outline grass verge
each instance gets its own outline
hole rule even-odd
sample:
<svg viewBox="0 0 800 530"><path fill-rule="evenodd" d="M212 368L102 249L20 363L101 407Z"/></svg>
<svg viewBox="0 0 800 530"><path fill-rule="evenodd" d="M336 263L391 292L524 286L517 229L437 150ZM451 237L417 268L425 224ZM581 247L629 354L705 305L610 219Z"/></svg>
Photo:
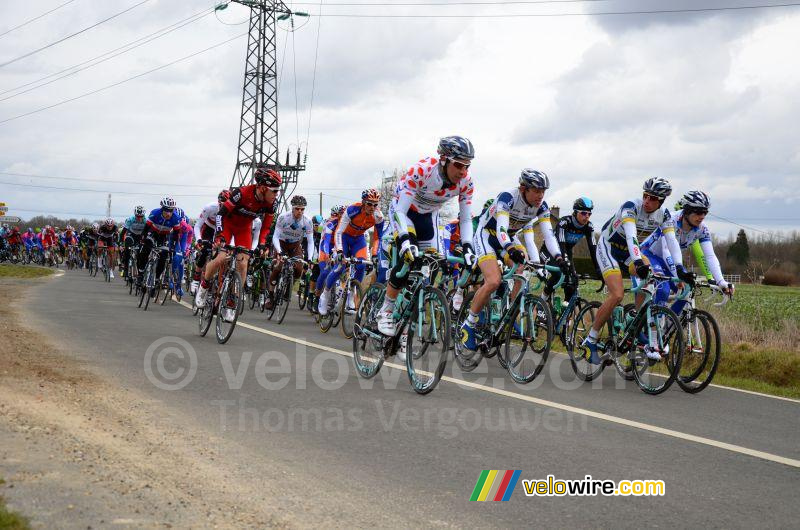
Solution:
<svg viewBox="0 0 800 530"><path fill-rule="evenodd" d="M8 511L4 502L4 498L0 495L0 529L5 530L26 530L31 529L27 518L13 512ZM2 485L6 482L0 477L0 485Z"/></svg>
<svg viewBox="0 0 800 530"><path fill-rule="evenodd" d="M53 275L53 269L28 265L22 265L0 264L0 277L15 278L35 278Z"/></svg>

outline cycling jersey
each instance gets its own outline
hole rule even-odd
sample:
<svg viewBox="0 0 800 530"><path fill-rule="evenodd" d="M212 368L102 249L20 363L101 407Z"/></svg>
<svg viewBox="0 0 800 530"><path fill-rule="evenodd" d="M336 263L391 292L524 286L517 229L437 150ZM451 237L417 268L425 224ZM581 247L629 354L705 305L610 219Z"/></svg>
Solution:
<svg viewBox="0 0 800 530"><path fill-rule="evenodd" d="M555 235L559 245L562 254L572 261L573 257L573 247L580 241L585 238L590 256L596 268L598 268L596 257L596 246L594 238L594 229L592 223L588 222L584 225L580 224L573 214L569 214L560 218L555 230ZM549 250L543 245L540 250L544 256L549 257L550 255Z"/></svg>
<svg viewBox="0 0 800 530"><path fill-rule="evenodd" d="M145 227L147 222L147 218L143 216L141 220L137 220L135 216L131 216L125 220L123 226L123 230L131 233L137 235L141 235Z"/></svg>
<svg viewBox="0 0 800 530"><path fill-rule="evenodd" d="M319 249L320 261L324 261L323 257L327 258L333 248L333 238L339 222L339 218L334 218L332 217L325 221L324 226L323 236L321 240Z"/></svg>
<svg viewBox="0 0 800 530"><path fill-rule="evenodd" d="M117 226L118 225L114 224L110 227L104 224L99 227L98 233L98 239L108 244L115 244L117 240Z"/></svg>
<svg viewBox="0 0 800 530"><path fill-rule="evenodd" d="M274 248L280 253L282 252L281 245L281 241L294 244L299 243L305 238L307 246L307 250L309 258L313 256L314 252L313 243L313 228L311 222L307 216L301 215L300 219L295 218L291 209L278 217L272 240Z"/></svg>
<svg viewBox="0 0 800 530"><path fill-rule="evenodd" d="M412 232L422 242L413 217L426 217L426 223L431 221L424 214L437 214L432 227L438 232L438 213L444 204L454 197L458 197L462 240L472 241L471 206L474 186L471 176L468 175L455 184L451 184L441 172L442 168L437 158L430 157L421 160L409 169L396 186L390 208L391 221L394 229L400 237ZM429 241L438 247L439 241ZM412 214L422 214L417 216Z"/></svg>
<svg viewBox="0 0 800 530"><path fill-rule="evenodd" d="M550 209L544 200L539 207L531 205L526 202L518 187L498 195L492 206L485 211L479 221L473 243L479 263L491 259L497 259L499 253L520 242L520 233L530 260L539 261L539 254L534 241L534 228L538 226L547 248L553 257L561 254L550 220Z"/></svg>
<svg viewBox="0 0 800 530"><path fill-rule="evenodd" d="M363 205L359 202L348 207L343 214L338 224L335 234L335 247L338 251L343 249L343 236L350 238L364 237L365 232L374 226L377 234L373 247L373 254L377 249L377 243L383 233L384 227L384 217L380 210L376 208L373 214L369 215L365 213Z"/></svg>
<svg viewBox="0 0 800 530"><path fill-rule="evenodd" d="M596 254L598 263L604 277L619 271L619 261L627 265L642 258L638 237L646 237L659 228L666 240L671 258L675 265L682 265L682 259L679 245L675 236L675 227L670 211L666 208L662 207L649 214L644 210L641 197L624 203L619 209L603 226Z"/></svg>
<svg viewBox="0 0 800 530"><path fill-rule="evenodd" d="M679 212L675 218L675 235L681 251L687 249L695 243L699 242L706 265L717 283L724 288L728 285L723 277L720 265L714 251L710 231L704 222L697 227L693 227L689 230L683 230L683 212ZM669 266L671 254L663 231L659 228L649 235L641 245L642 250L652 253L664 259ZM674 267L670 266L670 269L674 276Z"/></svg>
<svg viewBox="0 0 800 530"><path fill-rule="evenodd" d="M219 204L217 201L206 204L203 208L198 217L194 227L195 239L199 240L204 239L211 239L203 237L203 234L208 232L205 227L208 227L211 231L213 237L213 232L216 228L216 219L219 209Z"/></svg>
<svg viewBox="0 0 800 530"><path fill-rule="evenodd" d="M173 210L171 218L167 219L163 216L162 208L158 208L151 211L147 218L146 225L141 234L146 235L151 232L161 237L163 237L173 232L178 232L180 229L180 224L183 218L182 210L177 209Z"/></svg>
<svg viewBox="0 0 800 530"><path fill-rule="evenodd" d="M271 227L278 203L276 199L271 200L259 199L256 196L257 185L248 185L232 189L230 198L220 206L216 219L216 230L221 233L226 242L230 244L233 239L237 245L250 249L252 242L251 230L253 221L256 217L262 219L262 225L258 237L258 245L264 245L268 232Z"/></svg>

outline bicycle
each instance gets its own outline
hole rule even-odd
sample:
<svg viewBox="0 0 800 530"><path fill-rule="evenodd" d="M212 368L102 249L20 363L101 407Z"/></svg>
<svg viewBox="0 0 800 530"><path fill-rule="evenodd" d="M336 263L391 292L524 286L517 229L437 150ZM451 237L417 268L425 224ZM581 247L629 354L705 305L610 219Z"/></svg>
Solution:
<svg viewBox="0 0 800 530"><path fill-rule="evenodd" d="M278 280L272 295L272 307L268 319L271 320L276 311L279 313L278 324L282 323L286 315L291 298L291 290L294 283L294 265L303 261L302 257L293 256L293 257L283 259L283 263Z"/></svg>
<svg viewBox="0 0 800 530"><path fill-rule="evenodd" d="M685 297L677 296L678 300L687 300L679 316L686 342L679 374L676 380L680 388L688 393L698 393L704 389L711 383L719 365L721 354L721 336L719 326L711 313L696 307L695 299L702 294L702 289L709 288L713 294L705 301L710 301L717 294L722 295L722 301L712 304L717 307L724 306L730 299L717 285L705 282L697 283L690 289Z"/></svg>
<svg viewBox="0 0 800 530"><path fill-rule="evenodd" d="M127 269L127 273L125 276L125 280L130 294L133 294L135 285L136 290L136 295L139 295L139 291L138 280L139 274L136 257L140 248L137 244L129 248L129 251Z"/></svg>
<svg viewBox="0 0 800 530"><path fill-rule="evenodd" d="M564 302L556 293L558 288L568 279L562 275L558 282L553 286L551 294L548 297L543 295L549 306L554 319L554 335L558 336L564 346L568 347L569 336L568 331L571 327L577 313L591 302L579 295L579 285L585 284L587 280L594 278L589 275L581 274L572 276L578 280L573 294L568 301Z"/></svg>
<svg viewBox="0 0 800 530"><path fill-rule="evenodd" d="M431 252L426 252L415 259L412 265L404 264L399 273L401 277L408 275L408 280L396 299L393 316L398 324L396 333L392 338L381 334L377 327L377 318L385 296L385 288L380 284L373 284L361 300L353 328L353 348L356 371L364 378L374 377L383 365L385 359L396 354L402 336L406 342L406 368L411 386L418 394L427 394L437 386L445 369L450 337L450 313L444 293L432 284L431 279L441 270L448 259ZM420 344L415 350L415 341Z"/></svg>
<svg viewBox="0 0 800 530"><path fill-rule="evenodd" d="M156 246L154 245L150 252L145 268L141 274L142 278L142 286L136 288L140 290L140 298L138 307L144 306L143 310L147 310L151 297L157 302L161 285L156 275L157 265L162 253L170 251L167 246ZM169 266L169 263L165 263L165 267Z"/></svg>
<svg viewBox="0 0 800 530"><path fill-rule="evenodd" d="M473 371L487 353L494 349L501 366L507 370L514 381L525 384L530 382L540 374L549 355L553 336L553 318L548 304L539 296L532 293L542 285L541 277L535 287L531 288L532 272L538 270L561 271L556 267L526 261L522 266L516 264L503 274L500 286L481 311L475 330L478 344L476 351L466 350L459 339L455 344L454 356L461 369L467 372ZM459 331L462 324L467 318L475 291L466 296L459 312L458 321ZM521 285L513 300L509 297L514 285L518 281Z"/></svg>
<svg viewBox="0 0 800 530"><path fill-rule="evenodd" d="M177 295L177 288L180 284L181 279L176 277L173 267L174 256L175 254L174 249L170 248L167 257L160 284L163 288L163 295L161 298L160 304L163 306L170 297L174 294L178 302L180 302L181 297Z"/></svg>
<svg viewBox="0 0 800 530"><path fill-rule="evenodd" d="M257 304L259 307L260 312L264 312L266 308L267 285L271 268L271 259L254 256L248 268L248 276L249 290L247 295L249 299L249 307L252 311Z"/></svg>
<svg viewBox="0 0 800 530"><path fill-rule="evenodd" d="M299 282L297 292L299 309L302 311L305 307L309 299L310 291L310 285L311 271L309 266L305 266Z"/></svg>
<svg viewBox="0 0 800 530"><path fill-rule="evenodd" d="M100 271L102 271L104 280L107 282L111 281L110 277L111 269L108 265L107 260L107 247L102 246L98 250L98 258L100 262L97 266Z"/></svg>
<svg viewBox="0 0 800 530"><path fill-rule="evenodd" d="M212 282L207 294L205 303L198 313L199 319L199 331L201 336L205 336L210 328L211 322L216 315L216 336L218 343L223 344L229 340L235 328L240 313L244 303L244 296L243 283L239 273L236 269L236 259L239 254L253 255L251 251L244 247L226 245L222 248L230 254L218 270L216 280ZM212 259L218 254L219 248L211 258Z"/></svg>
<svg viewBox="0 0 800 530"><path fill-rule="evenodd" d="M639 310L634 314L630 312L626 313L622 305L616 306L609 320L603 327L597 341L598 352L601 352L601 364L595 365L589 362L590 350L581 346L591 327L599 302L593 302L584 307L576 316L571 330L567 349L573 370L580 380L591 381L598 377L607 365L613 364L620 376L627 380L635 380L640 389L647 394L656 395L668 389L675 380L680 370L684 345L683 334L678 316L670 308L653 303L653 296L661 282L677 282L678 280L665 276L657 275L652 273L636 287L629 290L632 294L643 293L645 298ZM661 355L657 360L649 358L644 350L650 346ZM645 337L647 344L640 344L640 337Z"/></svg>
<svg viewBox="0 0 800 530"><path fill-rule="evenodd" d="M336 284L331 290L328 302L328 313L319 317L320 328L324 333L341 322L343 335L349 339L353 337L353 325L358 305L363 293L360 283L355 278L355 267L360 264L371 265L371 261L360 258L344 258L336 267L347 267L347 274L342 274Z"/></svg>

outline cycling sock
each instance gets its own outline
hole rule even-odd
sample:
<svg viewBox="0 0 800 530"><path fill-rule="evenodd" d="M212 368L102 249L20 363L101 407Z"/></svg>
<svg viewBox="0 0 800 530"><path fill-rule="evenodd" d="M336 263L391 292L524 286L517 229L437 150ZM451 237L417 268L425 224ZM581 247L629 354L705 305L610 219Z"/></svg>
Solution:
<svg viewBox="0 0 800 530"><path fill-rule="evenodd" d="M388 294L385 298L383 305L381 309L382 312L388 312L393 311L396 299L389 298Z"/></svg>
<svg viewBox="0 0 800 530"><path fill-rule="evenodd" d="M589 333L588 338L589 342L596 343L598 338L599 332L593 328L592 328Z"/></svg>
<svg viewBox="0 0 800 530"><path fill-rule="evenodd" d="M478 323L479 315L475 313L470 309L469 314L467 318L467 323L473 326Z"/></svg>

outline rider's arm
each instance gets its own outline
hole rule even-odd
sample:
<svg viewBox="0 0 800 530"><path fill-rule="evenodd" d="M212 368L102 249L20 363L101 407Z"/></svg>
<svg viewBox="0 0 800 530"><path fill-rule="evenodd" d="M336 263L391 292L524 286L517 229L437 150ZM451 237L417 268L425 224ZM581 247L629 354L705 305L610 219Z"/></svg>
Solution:
<svg viewBox="0 0 800 530"><path fill-rule="evenodd" d="M504 192L499 195L494 205L494 217L496 225L496 236L503 249L507 250L513 243L508 233L509 221L509 213L513 199L510 193ZM462 240L464 240L463 235L462 231Z"/></svg>
<svg viewBox="0 0 800 530"><path fill-rule="evenodd" d="M408 235L408 227L411 222L407 214L413 202L414 193L408 182L413 182L414 189L423 183L417 180L413 175L409 175L401 181L396 192L393 207L389 210L392 215L392 220L398 233L398 237ZM412 168L410 171L411 174L415 168Z"/></svg>
<svg viewBox="0 0 800 530"><path fill-rule="evenodd" d="M600 272L600 267L597 261L596 250L597 247L595 242L593 226L590 221L584 228L586 241L590 257L592 261L594 267L596 271Z"/></svg>
<svg viewBox="0 0 800 530"><path fill-rule="evenodd" d="M273 223L274 213L268 213L264 215L262 220L262 224L259 235L259 244L264 245L269 231Z"/></svg>
<svg viewBox="0 0 800 530"><path fill-rule="evenodd" d="M690 247L696 262L702 273L708 281L714 279L714 277L709 269L707 260L699 239L695 239L690 246ZM713 258L716 258L715 254Z"/></svg>
<svg viewBox="0 0 800 530"><path fill-rule="evenodd" d="M713 249L713 245L710 238L701 240L699 244L700 244L702 251L708 265L708 268L713 276L714 279L720 287L724 289L728 286L728 282L723 277L719 261L718 260Z"/></svg>
<svg viewBox="0 0 800 530"><path fill-rule="evenodd" d="M277 253L280 254L281 252L280 239L282 235L281 225L280 218L279 218L272 236L272 244Z"/></svg>
<svg viewBox="0 0 800 530"><path fill-rule="evenodd" d="M537 263L542 262L535 242L534 234L533 221L532 221L522 228L521 232L528 255L529 260Z"/></svg>
<svg viewBox="0 0 800 530"><path fill-rule="evenodd" d="M459 220L461 241L471 243L473 238L473 229L471 209L472 199L474 192L474 185L471 179L465 184L459 184L461 187L459 194Z"/></svg>
<svg viewBox="0 0 800 530"><path fill-rule="evenodd" d="M304 226L307 248L307 258L310 262L314 257L314 237L313 227L311 223L306 219L304 219L305 227Z"/></svg>
<svg viewBox="0 0 800 530"><path fill-rule="evenodd" d="M674 265L683 267L682 253L676 236L674 223L667 213L664 223L660 227L662 231L666 247L673 260Z"/></svg>
<svg viewBox="0 0 800 530"><path fill-rule="evenodd" d="M559 245L554 234L552 225L550 221L549 209L544 215L537 218L535 224L539 225L540 232L543 238L546 247L549 254L554 258L561 255L562 253Z"/></svg>
<svg viewBox="0 0 800 530"><path fill-rule="evenodd" d="M333 241L335 250L340 251L342 250L342 235L345 229L350 223L351 215L356 215L359 210L357 206L349 206L342 214L335 232Z"/></svg>

